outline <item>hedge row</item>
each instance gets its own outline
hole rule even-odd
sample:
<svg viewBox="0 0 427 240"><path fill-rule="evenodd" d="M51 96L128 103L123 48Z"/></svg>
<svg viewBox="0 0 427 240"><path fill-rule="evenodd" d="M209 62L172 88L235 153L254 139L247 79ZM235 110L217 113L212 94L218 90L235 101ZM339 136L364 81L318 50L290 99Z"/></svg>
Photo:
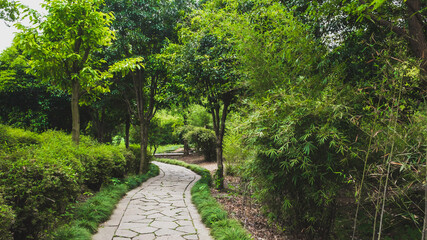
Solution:
<svg viewBox="0 0 427 240"><path fill-rule="evenodd" d="M133 153L123 148L115 146L102 145L87 137L82 137L78 147L72 142L70 136L61 132L50 131L40 134L35 133L0 125L0 216L1 220L0 229L0 240L10 239L13 232L13 239L39 239L46 235L64 215L68 214L70 204L75 202L83 193L99 190L102 185L109 182L113 178L123 178L133 167L135 160Z"/></svg>

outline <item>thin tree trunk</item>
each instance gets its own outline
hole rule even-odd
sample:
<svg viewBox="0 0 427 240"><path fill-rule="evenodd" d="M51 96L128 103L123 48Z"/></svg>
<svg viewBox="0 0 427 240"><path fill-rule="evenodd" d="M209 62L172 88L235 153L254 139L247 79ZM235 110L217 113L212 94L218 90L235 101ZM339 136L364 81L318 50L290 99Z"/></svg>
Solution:
<svg viewBox="0 0 427 240"><path fill-rule="evenodd" d="M125 145L126 149L129 149L129 137L130 133L129 135L130 129L130 116L129 113L126 117L125 128Z"/></svg>
<svg viewBox="0 0 427 240"><path fill-rule="evenodd" d="M188 141L184 138L183 137L184 151L184 155L187 156L189 155L189 146ZM184 113L183 117L184 121L184 126L185 128L188 124L188 117L187 113Z"/></svg>
<svg viewBox="0 0 427 240"><path fill-rule="evenodd" d="M140 133L141 145L140 143L141 150L141 154L139 170L139 174L143 174L149 171L149 160L147 152L148 142L148 123L145 121L141 121L140 126L141 130Z"/></svg>
<svg viewBox="0 0 427 240"><path fill-rule="evenodd" d="M424 187L425 195L425 199L424 201L425 205L424 222L422 232L422 240L427 240L427 164L426 166L426 181ZM427 157L426 155L426 159L427 161Z"/></svg>
<svg viewBox="0 0 427 240"><path fill-rule="evenodd" d="M225 125L228 112L229 105L231 100L226 97L223 101L224 103L221 116L220 115L220 108L218 107L212 109L213 125L216 136L216 157L217 163L216 180L216 187L220 190L224 188L224 177L223 154L223 139L225 132Z"/></svg>
<svg viewBox="0 0 427 240"><path fill-rule="evenodd" d="M76 143L77 145L79 144L80 128L79 106L79 101L80 85L79 81L74 80L72 83L72 93L71 102L72 122L72 141Z"/></svg>
<svg viewBox="0 0 427 240"><path fill-rule="evenodd" d="M222 189L224 189L224 174L223 157L222 138L223 137L217 136L216 151L217 169L218 167L216 174L216 187L221 190Z"/></svg>
<svg viewBox="0 0 427 240"><path fill-rule="evenodd" d="M423 8L422 4L420 0L406 0L408 20L409 39L410 47L412 51L418 58L422 59L421 68L424 72L422 75L424 81L427 81L425 77L427 74L427 41L425 36L424 31L426 27L421 16L420 12Z"/></svg>

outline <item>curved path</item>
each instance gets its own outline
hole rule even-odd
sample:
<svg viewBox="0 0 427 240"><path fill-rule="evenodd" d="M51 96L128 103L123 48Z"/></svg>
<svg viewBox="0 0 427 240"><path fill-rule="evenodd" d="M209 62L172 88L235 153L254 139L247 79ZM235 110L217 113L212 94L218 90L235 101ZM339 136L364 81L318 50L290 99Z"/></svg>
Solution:
<svg viewBox="0 0 427 240"><path fill-rule="evenodd" d="M200 176L189 170L184 167L156 162L154 163L160 167L160 174L150 179L137 188L129 192L119 203L109 221L102 224L92 239L97 240L148 240L152 239L159 240L168 239L172 240L189 239L211 240L208 229L204 226L198 213L191 201L191 195L190 191L195 182L199 180Z"/></svg>

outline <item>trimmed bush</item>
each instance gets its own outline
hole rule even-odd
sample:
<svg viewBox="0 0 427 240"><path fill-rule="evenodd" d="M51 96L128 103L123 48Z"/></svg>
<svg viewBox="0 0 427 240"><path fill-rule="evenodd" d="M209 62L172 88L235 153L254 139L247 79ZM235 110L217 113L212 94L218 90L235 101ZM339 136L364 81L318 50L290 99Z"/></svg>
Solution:
<svg viewBox="0 0 427 240"><path fill-rule="evenodd" d="M194 144L197 150L202 152L204 154L206 162L207 161L216 161L216 137L214 131L204 128L200 127L196 127L192 129L194 130L188 131L188 132L184 134L184 137L190 144Z"/></svg>
<svg viewBox="0 0 427 240"><path fill-rule="evenodd" d="M41 139L39 135L35 133L15 128L0 124L0 155L13 152L22 147L39 143Z"/></svg>
<svg viewBox="0 0 427 240"><path fill-rule="evenodd" d="M0 191L0 240L8 240L13 239L12 236L11 228L13 223L15 219L15 215L11 207L5 204L5 202L1 193Z"/></svg>
<svg viewBox="0 0 427 240"><path fill-rule="evenodd" d="M46 235L61 219L63 215L82 193L83 189L87 189L84 185L96 191L105 184L110 183L112 178L123 178L131 162L135 161L132 152L117 146L102 145L87 137L82 136L79 147L72 142L70 136L62 132L48 131L40 135L26 131L0 125L1 147L0 153L2 157L0 163L0 187L4 193L4 202L13 209L16 217L11 228L15 239L38 239Z"/></svg>

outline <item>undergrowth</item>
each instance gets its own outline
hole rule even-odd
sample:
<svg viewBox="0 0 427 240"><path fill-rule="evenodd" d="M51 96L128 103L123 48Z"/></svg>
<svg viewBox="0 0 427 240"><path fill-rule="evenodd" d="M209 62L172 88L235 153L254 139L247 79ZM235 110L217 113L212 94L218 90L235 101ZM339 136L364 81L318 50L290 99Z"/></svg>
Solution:
<svg viewBox="0 0 427 240"><path fill-rule="evenodd" d="M94 196L81 205L75 208L72 214L73 215L72 220L69 224L64 225L59 228L52 234L51 239L60 240L90 240L92 235L97 232L98 226L99 224L108 220L120 199L130 190L138 186L146 180L159 174L159 168L155 165L151 163L149 172L146 174L127 177L123 180L116 180L111 184L104 187Z"/></svg>
<svg viewBox="0 0 427 240"><path fill-rule="evenodd" d="M237 220L228 218L228 214L216 200L211 196L210 187L212 183L212 179L209 171L208 170L197 165L191 164L176 160L166 159L156 159L156 161L177 165L185 167L193 171L201 176L201 179L195 184L191 190L192 197L192 201L196 206L202 218L203 223L208 227L211 228L211 235L217 240L249 240L251 239L250 235Z"/></svg>

